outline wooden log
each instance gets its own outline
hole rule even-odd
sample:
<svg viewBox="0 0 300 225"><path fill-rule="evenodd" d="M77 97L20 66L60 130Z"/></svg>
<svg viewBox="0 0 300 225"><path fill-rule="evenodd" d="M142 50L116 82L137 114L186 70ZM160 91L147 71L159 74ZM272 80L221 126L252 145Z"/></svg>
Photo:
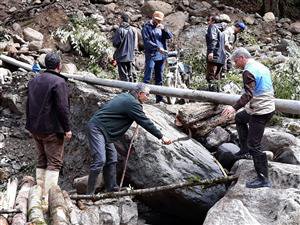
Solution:
<svg viewBox="0 0 300 225"><path fill-rule="evenodd" d="M27 205L29 194L30 189L35 183L34 178L30 176L26 176L22 179L21 183L21 187L18 193L16 200L15 208L19 210L21 212L13 216L11 225L24 225L27 221Z"/></svg>
<svg viewBox="0 0 300 225"><path fill-rule="evenodd" d="M28 203L28 214L29 222L40 225L46 225L45 219L44 218L42 209L41 205L42 191L41 187L37 185L36 185L32 187L31 187L29 192Z"/></svg>
<svg viewBox="0 0 300 225"><path fill-rule="evenodd" d="M69 192L63 191L63 195L65 200L67 209L69 214L69 217L71 225L79 225L79 221L77 216L78 214L79 209L77 208L75 204L73 204L71 199L68 193Z"/></svg>
<svg viewBox="0 0 300 225"><path fill-rule="evenodd" d="M67 209L65 200L62 192L59 186L55 185L57 186L53 186L49 191L49 205L51 222L49 223L52 225L68 225L70 224L67 214L68 216L68 211Z"/></svg>
<svg viewBox="0 0 300 225"><path fill-rule="evenodd" d="M238 179L238 177L234 176L225 176L227 177L223 177L210 180L200 180L197 178L195 178L191 180L169 185L162 186L144 189L131 190L127 190L118 192L110 192L101 194L93 195L71 195L70 198L75 200L84 199L91 199L94 201L110 198L116 198L126 196L142 195L147 194L165 191L168 191L176 189L181 188L196 186L201 186L205 188L221 184L224 184Z"/></svg>
<svg viewBox="0 0 300 225"><path fill-rule="evenodd" d="M9 179L7 186L6 194L7 196L7 209L13 209L15 202L17 191L18 183L18 179L16 178L12 179Z"/></svg>

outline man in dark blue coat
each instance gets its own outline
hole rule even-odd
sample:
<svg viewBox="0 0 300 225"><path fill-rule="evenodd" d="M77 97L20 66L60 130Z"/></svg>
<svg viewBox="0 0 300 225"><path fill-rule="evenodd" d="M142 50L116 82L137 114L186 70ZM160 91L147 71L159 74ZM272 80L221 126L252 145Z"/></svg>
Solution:
<svg viewBox="0 0 300 225"><path fill-rule="evenodd" d="M164 17L163 13L159 11L155 11L152 16L152 20L146 22L143 27L142 31L142 35L144 44L145 52L145 66L144 79L144 83L150 83L151 77L154 70L155 77L155 85L162 85L163 81L163 75L164 63L166 58L167 48L167 39L172 39L172 33L166 29L162 23ZM156 101L157 103L163 100L162 96L156 94Z"/></svg>
<svg viewBox="0 0 300 225"><path fill-rule="evenodd" d="M132 63L134 59L135 42L136 36L135 38L135 33L129 23L129 16L126 14L122 14L121 17L122 22L121 22L120 26L116 31L113 38L113 45L116 49L115 53L114 54L114 59L117 61L118 69L120 80L130 82L136 82L136 78L134 76Z"/></svg>

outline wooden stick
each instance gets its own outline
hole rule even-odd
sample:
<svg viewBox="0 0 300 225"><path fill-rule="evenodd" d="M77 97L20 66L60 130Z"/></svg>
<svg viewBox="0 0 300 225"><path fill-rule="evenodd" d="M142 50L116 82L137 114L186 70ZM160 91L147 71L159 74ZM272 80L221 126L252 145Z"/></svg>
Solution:
<svg viewBox="0 0 300 225"><path fill-rule="evenodd" d="M0 215L3 214L14 214L21 213L21 210L19 209L1 209L0 211Z"/></svg>
<svg viewBox="0 0 300 225"><path fill-rule="evenodd" d="M129 158L131 151L131 147L132 149L133 142L138 132L139 125L137 123L135 130L131 139L131 141L128 149L127 156L125 162L123 171L119 187L119 191L121 190L125 176L126 171Z"/></svg>
<svg viewBox="0 0 300 225"><path fill-rule="evenodd" d="M71 195L70 198L73 199L77 200L82 199L91 199L95 201L108 198L115 198L125 196L129 196L140 195L159 192L172 190L180 188L196 186L213 186L226 183L237 180L239 178L235 176L226 176L228 177L223 177L210 180L203 180L203 181L196 179L189 181L179 182L181 183L167 185L144 189L131 190L127 190L119 192L112 192L95 195Z"/></svg>

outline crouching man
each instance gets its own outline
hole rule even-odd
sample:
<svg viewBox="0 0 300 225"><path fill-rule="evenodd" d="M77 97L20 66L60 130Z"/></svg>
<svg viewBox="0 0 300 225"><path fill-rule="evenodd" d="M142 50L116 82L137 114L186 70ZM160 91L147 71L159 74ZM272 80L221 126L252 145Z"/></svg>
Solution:
<svg viewBox="0 0 300 225"><path fill-rule="evenodd" d="M138 83L135 90L128 93L123 93L118 95L108 102L92 116L87 125L87 135L90 147L90 151L92 160L88 181L87 194L94 194L96 189L96 182L99 174L103 169L103 174L106 191L110 192L113 191L118 191L119 188L116 182L116 174L117 152L113 143L113 141L118 140L130 127L134 121L163 142L165 144L171 144L171 140L163 136L161 132L155 126L151 120L144 113L142 105L146 100L148 100L150 89L145 83Z"/></svg>
<svg viewBox="0 0 300 225"><path fill-rule="evenodd" d="M244 93L236 103L234 106L229 106L221 113L225 116L230 116L236 112L236 111L245 106L244 110L236 114L235 118L241 149L236 155L239 156L249 153L252 155L255 169L257 173L257 177L253 180L246 183L246 187L250 188L271 187L271 184L268 178L268 174L267 155L262 151L261 142L266 124L273 116L275 109L275 105L273 89L270 71L267 67L258 62L253 59L248 51L244 48L239 48L235 51L234 51L231 58L237 68L243 69L243 73Z"/></svg>

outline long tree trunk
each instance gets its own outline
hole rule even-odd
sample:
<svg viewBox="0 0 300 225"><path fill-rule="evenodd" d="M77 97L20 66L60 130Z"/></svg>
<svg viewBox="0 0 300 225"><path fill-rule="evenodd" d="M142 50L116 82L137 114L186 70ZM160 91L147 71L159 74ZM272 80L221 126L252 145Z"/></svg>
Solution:
<svg viewBox="0 0 300 225"><path fill-rule="evenodd" d="M24 225L27 221L27 205L29 194L30 189L34 184L35 182L33 177L27 176L22 179L22 185L18 193L16 201L15 208L21 210L21 213L16 214L13 218L11 225Z"/></svg>
<svg viewBox="0 0 300 225"><path fill-rule="evenodd" d="M78 215L78 211L81 211L76 207L77 206L73 204L71 199L70 198L69 194L65 191L63 191L63 195L66 203L66 206L68 210L70 220L71 224L72 225L79 225Z"/></svg>

